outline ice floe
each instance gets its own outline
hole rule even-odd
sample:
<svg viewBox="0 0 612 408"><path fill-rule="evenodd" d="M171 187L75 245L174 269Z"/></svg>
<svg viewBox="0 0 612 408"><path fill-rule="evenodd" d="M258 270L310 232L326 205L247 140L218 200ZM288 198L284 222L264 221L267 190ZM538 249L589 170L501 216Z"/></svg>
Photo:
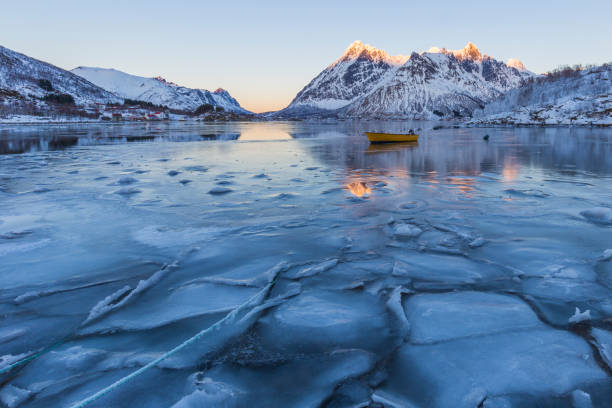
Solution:
<svg viewBox="0 0 612 408"><path fill-rule="evenodd" d="M185 319L198 316L228 312L246 300L257 292L258 288L230 286L207 283L189 285L175 289L166 297L157 301L146 301L142 300L120 310L115 309L126 304L129 299L120 302L118 306L109 307L115 312L81 330L83 333L100 332L107 332L119 330L129 331L136 330L144 330L165 325ZM102 307L103 312L108 310Z"/></svg>
<svg viewBox="0 0 612 408"><path fill-rule="evenodd" d="M410 342L417 344L435 343L465 337L470 337L509 331L515 331L539 327L543 326L531 308L521 300L513 296L479 292L459 292L443 294L424 294L411 296L405 304L407 318L411 325L410 336Z"/></svg>
<svg viewBox="0 0 612 408"><path fill-rule="evenodd" d="M404 395L418 405L441 407L474 407L491 397L516 394L543 395L559 395L570 391L582 384L605 380L607 376L596 363L586 342L575 335L562 331L544 328L512 331L490 335L464 338L428 345L403 345L391 363L389 383L382 390ZM425 389L421 384L428 384ZM434 394L430 389L437 390Z"/></svg>
<svg viewBox="0 0 612 408"><path fill-rule="evenodd" d="M201 408L215 406L227 408L238 407L240 406L238 402L244 393L244 391L237 389L230 384L214 381L211 378L207 377L200 381L196 381L196 390L182 398L171 407L174 408Z"/></svg>
<svg viewBox="0 0 612 408"><path fill-rule="evenodd" d="M300 268L291 273L285 274L285 277L292 279L299 279L308 277L313 276L326 271L332 268L338 264L338 259L332 259L313 265Z"/></svg>
<svg viewBox="0 0 612 408"><path fill-rule="evenodd" d="M608 367L612 369L612 332L605 330L597 328L592 328L591 332L595 340L601 356L602 358L608 366Z"/></svg>
<svg viewBox="0 0 612 408"><path fill-rule="evenodd" d="M332 346L344 348L356 347L359 343L362 347L376 347L381 345L389 334L384 308L384 304L376 301L374 297L347 293L341 295L331 292L303 292L302 294L285 302L261 319L258 325L258 331L265 341L272 347L287 350L325 350Z"/></svg>
<svg viewBox="0 0 612 408"><path fill-rule="evenodd" d="M159 248L167 248L178 247L182 248L202 242L206 242L215 238L221 234L229 232L228 229L216 227L207 227L195 228L191 227L183 228L173 228L162 226L148 226L136 231L132 234L135 240L144 244Z"/></svg>
<svg viewBox="0 0 612 408"><path fill-rule="evenodd" d="M413 225L407 224L395 224L393 230L395 236L399 238L412 238L417 237L424 231L418 227Z"/></svg>
<svg viewBox="0 0 612 408"><path fill-rule="evenodd" d="M576 408L592 408L592 403L591 398L589 394L579 389L572 391L572 397L573 407Z"/></svg>
<svg viewBox="0 0 612 408"><path fill-rule="evenodd" d="M371 370L376 361L374 355L361 350L353 350L349 349L330 352L304 359L298 359L274 366L262 372L255 367L239 367L228 364L218 366L205 373L210 378L208 392L204 393L197 391L184 399L174 408L196 408L211 400L211 394L224 398L231 392L234 398L221 400L221 406L236 407L244 406L265 407L273 406L294 407L302 407L319 406L332 396L337 387L353 378L357 378ZM231 388L224 385L231 384ZM297 382L300 386L296 387Z"/></svg>
<svg viewBox="0 0 612 408"><path fill-rule="evenodd" d="M7 368L13 364L18 362L28 357L31 353L20 353L22 354L11 355L11 354L0 356L0 370L6 369Z"/></svg>
<svg viewBox="0 0 612 408"><path fill-rule="evenodd" d="M117 183L121 185L125 185L134 183L138 181L138 180L133 177L129 176L122 176L118 181Z"/></svg>
<svg viewBox="0 0 612 408"><path fill-rule="evenodd" d="M0 242L0 256L7 255L11 253L17 253L26 252L41 248L51 243L51 239L45 238L34 241L26 242L6 242L4 243Z"/></svg>
<svg viewBox="0 0 612 408"><path fill-rule="evenodd" d="M580 213L584 218L591 222L599 224L612 224L612 208L602 207L597 207L591 209L585 210Z"/></svg>
<svg viewBox="0 0 612 408"><path fill-rule="evenodd" d="M32 393L28 390L24 389L8 384L0 389L0 401L8 408L15 408L19 406L29 398Z"/></svg>
<svg viewBox="0 0 612 408"><path fill-rule="evenodd" d="M493 265L473 261L464 257L459 256L425 253L416 253L409 255L396 255L396 260L402 263L402 275L418 280L427 281L441 282L449 284L468 283L473 283L481 280L496 279L506 276L508 274Z"/></svg>
<svg viewBox="0 0 612 408"><path fill-rule="evenodd" d="M129 196L143 192L141 190L135 187L124 187L117 190L113 193L124 196Z"/></svg>
<svg viewBox="0 0 612 408"><path fill-rule="evenodd" d="M415 292L411 290L400 286L394 289L386 305L391 312L398 320L400 328L400 334L403 338L409 332L410 328L410 322L407 318L403 307L402 296L404 294L410 294Z"/></svg>
<svg viewBox="0 0 612 408"><path fill-rule="evenodd" d="M233 191L232 189L226 187L216 186L218 187L214 187L208 191L209 194L214 195L221 195L229 193Z"/></svg>
<svg viewBox="0 0 612 408"><path fill-rule="evenodd" d="M183 168L186 171L203 173L208 171L209 169L206 167L199 165L195 165L193 166L187 166Z"/></svg>
<svg viewBox="0 0 612 408"><path fill-rule="evenodd" d="M585 281L573 279L547 278L529 278L522 281L523 292L535 297L568 301L589 301L606 299L609 295L609 291L602 286L594 282Z"/></svg>

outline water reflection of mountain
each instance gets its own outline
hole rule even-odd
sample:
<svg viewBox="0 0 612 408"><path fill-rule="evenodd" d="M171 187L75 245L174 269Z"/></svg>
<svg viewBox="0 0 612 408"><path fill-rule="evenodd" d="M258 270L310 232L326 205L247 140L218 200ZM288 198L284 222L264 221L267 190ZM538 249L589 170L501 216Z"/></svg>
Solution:
<svg viewBox="0 0 612 408"><path fill-rule="evenodd" d="M224 140L237 140L241 134L231 127L214 125L208 126L165 126L164 124L155 126L132 125L91 125L19 126L13 126L0 129L0 154L17 154L40 151L61 150L76 146L83 146L161 141L174 142Z"/></svg>
<svg viewBox="0 0 612 408"><path fill-rule="evenodd" d="M315 137L319 127L305 126L298 123L238 122L161 122L159 123L109 124L26 125L13 125L0 128L0 154L17 154L29 152L52 150L61 150L69 147L108 144L117 144L139 142L156 142L229 141L239 140L246 141L288 140L294 138Z"/></svg>
<svg viewBox="0 0 612 408"><path fill-rule="evenodd" d="M161 141L178 142L209 140L237 140L240 134L218 134L186 135L171 136L138 135L130 136L126 135L113 137L105 136L71 136L67 135L57 136L42 135L38 137L27 137L13 138L9 140L4 140L0 139L0 154L17 154L40 151L61 150L71 147L78 146L85 146L115 144Z"/></svg>
<svg viewBox="0 0 612 408"><path fill-rule="evenodd" d="M372 148L364 137L358 135L335 139L332 143L319 144L312 147L311 153L332 167L343 162L348 171L365 170L380 174L403 172L415 174L435 173L439 175L476 175L486 172L498 173L509 179L515 178L521 168L539 168L562 173L569 176L586 172L601 175L612 175L612 132L599 129L554 129L523 128L517 129L449 129L428 132L421 137L417 145L398 144ZM481 137L486 133L491 134L491 141L485 142Z"/></svg>
<svg viewBox="0 0 612 408"><path fill-rule="evenodd" d="M23 138L6 140L0 139L0 154L19 154L29 152L52 150L60 150L74 146L78 143L78 137L72 136L66 136L64 137L54 137L46 138L42 137L38 138Z"/></svg>
<svg viewBox="0 0 612 408"><path fill-rule="evenodd" d="M15 125L0 127L0 154L18 154L37 151L60 150L75 146L81 146L143 142L151 142L233 141L235 140L248 141L289 140L293 138L326 137L338 136L337 132L320 130L331 128L335 125L314 125L289 122L285 123L251 122L185 122L178 123L170 122L159 123L109 124L26 125Z"/></svg>

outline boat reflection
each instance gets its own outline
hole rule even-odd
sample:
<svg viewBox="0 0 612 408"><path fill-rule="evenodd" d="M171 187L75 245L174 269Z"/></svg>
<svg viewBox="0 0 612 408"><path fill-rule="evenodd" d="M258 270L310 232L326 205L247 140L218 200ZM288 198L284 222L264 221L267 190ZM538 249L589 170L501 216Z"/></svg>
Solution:
<svg viewBox="0 0 612 408"><path fill-rule="evenodd" d="M419 146L418 142L405 142L401 143L377 144L370 144L367 149L365 153L382 153L389 152L398 151L406 149L413 149Z"/></svg>

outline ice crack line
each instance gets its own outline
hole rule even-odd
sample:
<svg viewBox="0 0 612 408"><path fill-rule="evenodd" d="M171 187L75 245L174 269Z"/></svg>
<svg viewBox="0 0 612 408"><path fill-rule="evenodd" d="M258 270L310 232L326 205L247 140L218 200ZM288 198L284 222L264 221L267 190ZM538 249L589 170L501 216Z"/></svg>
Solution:
<svg viewBox="0 0 612 408"><path fill-rule="evenodd" d="M255 306L262 303L267 297L271 289L277 282L281 272L286 271L290 266L286 263L281 263L273 267L270 272L271 278L267 285L244 303L234 309L223 318L212 325L196 334L171 350L132 373L118 380L112 384L81 401L71 406L71 408L82 408L97 400L103 396L140 375L164 360L168 358L197 341L207 334L221 327L222 324L229 321L235 320L242 311L251 306Z"/></svg>
<svg viewBox="0 0 612 408"><path fill-rule="evenodd" d="M156 272L152 276L145 280L141 280L135 289L131 290L129 287L125 287L119 291L120 295L116 292L94 306L94 307L84 322L79 325L79 327L85 326L94 320L124 305L134 297L158 282L173 268L177 267L180 259L197 249L197 247L191 247L179 253L179 258L170 264L165 264ZM19 366L23 365L45 354L59 346L70 341L76 337L74 331L58 341L23 359L0 369L0 375L4 374Z"/></svg>

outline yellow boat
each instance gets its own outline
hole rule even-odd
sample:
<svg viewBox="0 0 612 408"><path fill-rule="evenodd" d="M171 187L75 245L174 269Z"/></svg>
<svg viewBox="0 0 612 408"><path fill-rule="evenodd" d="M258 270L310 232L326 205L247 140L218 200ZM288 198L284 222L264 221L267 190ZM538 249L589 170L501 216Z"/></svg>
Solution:
<svg viewBox="0 0 612 408"><path fill-rule="evenodd" d="M386 143L409 142L414 142L418 141L418 135L413 133L405 134L396 134L384 133L370 132L366 132L367 137L371 143Z"/></svg>

